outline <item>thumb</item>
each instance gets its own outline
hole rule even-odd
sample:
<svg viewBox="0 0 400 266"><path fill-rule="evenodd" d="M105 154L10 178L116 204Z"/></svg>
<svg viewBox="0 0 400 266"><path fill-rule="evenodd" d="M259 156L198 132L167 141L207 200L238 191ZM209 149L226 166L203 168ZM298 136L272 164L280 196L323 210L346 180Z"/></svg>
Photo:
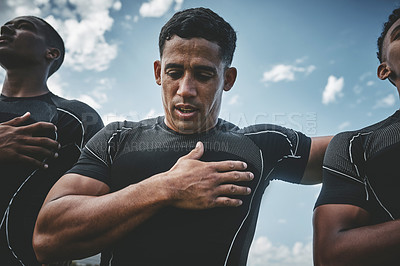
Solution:
<svg viewBox="0 0 400 266"><path fill-rule="evenodd" d="M18 117L16 117L8 121L1 123L1 125L15 126L19 126L20 125L26 121L27 121L30 116L30 114L31 113L27 112L23 115Z"/></svg>
<svg viewBox="0 0 400 266"><path fill-rule="evenodd" d="M188 159L192 159L196 160L201 158L204 153L204 147L203 143L199 141L198 143L197 141L196 147L189 153L185 156Z"/></svg>

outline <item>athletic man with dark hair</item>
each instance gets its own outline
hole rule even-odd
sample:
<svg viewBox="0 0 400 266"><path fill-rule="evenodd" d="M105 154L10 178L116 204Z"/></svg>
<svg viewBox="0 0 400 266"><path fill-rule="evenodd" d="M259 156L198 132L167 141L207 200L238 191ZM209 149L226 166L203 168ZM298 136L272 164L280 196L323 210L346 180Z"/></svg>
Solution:
<svg viewBox="0 0 400 266"><path fill-rule="evenodd" d="M245 265L255 229L261 199L264 191L272 179L280 179L296 183L310 183L319 182L323 155L330 138L316 138L312 140L299 132L273 125L256 125L241 129L230 123L218 118L221 104L222 92L231 90L236 78L237 70L230 66L235 48L236 34L230 25L213 11L203 8L193 8L176 13L161 30L159 45L161 59L154 62L155 82L162 87L162 98L165 116L138 122L119 122L110 124L96 135L86 146L77 164L57 182L48 195L39 215L34 234L34 247L39 260L46 262L85 257L107 249L108 258L102 257L102 265L170 265L179 266Z"/></svg>
<svg viewBox="0 0 400 266"><path fill-rule="evenodd" d="M400 144L400 112L398 109L393 115L382 121L357 131L340 133L334 137L327 150L324 161L323 172L323 186L316 204L314 215L314 257L315 265L398 265L400 258L399 250L400 246L400 180L397 166L399 162ZM384 24L383 32L378 40L378 58L380 62L377 72L378 77L383 80L387 79L400 90L400 9L396 9L389 17L389 21Z"/></svg>
<svg viewBox="0 0 400 266"><path fill-rule="evenodd" d="M58 70L64 59L64 44L57 32L45 20L32 16L25 16L15 18L1 26L0 47L0 64L7 71L0 96L0 152L0 206L1 220L0 243L0 265L41 265L36 259L32 246L32 237L36 218L45 197L52 186L77 160L84 145L95 133L103 127L101 119L97 113L87 105L77 101L66 100L51 93L46 85L48 77Z"/></svg>

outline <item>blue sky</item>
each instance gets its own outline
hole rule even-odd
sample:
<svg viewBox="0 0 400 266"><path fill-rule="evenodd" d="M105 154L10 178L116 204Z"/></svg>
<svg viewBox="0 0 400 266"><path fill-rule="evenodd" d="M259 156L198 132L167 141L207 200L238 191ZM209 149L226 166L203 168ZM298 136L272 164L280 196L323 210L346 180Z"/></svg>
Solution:
<svg viewBox="0 0 400 266"><path fill-rule="evenodd" d="M237 48L233 63L238 70L238 79L233 89L224 95L221 116L241 127L256 123L273 123L299 130L310 136L331 135L341 131L357 129L379 121L395 112L399 104L397 90L387 81L380 81L376 76L378 61L376 57L376 39L380 34L383 24L392 10L400 5L400 1L384 0L281 0L277 1L233 0L66 0L0 0L1 24L18 15L33 14L44 18L56 27L65 40L67 51L65 63L49 81L49 89L63 97L79 99L89 104L99 112L105 123L123 119L138 120L162 114L160 91L153 78L153 61L158 59L158 35L160 29L176 10L201 6L212 8L230 23L238 33ZM304 266L312 264L311 251L312 232L311 221L313 205L321 186L300 186L274 181L265 193L259 219L257 231L249 258L249 265ZM0 74L0 81L5 77L3 70Z"/></svg>

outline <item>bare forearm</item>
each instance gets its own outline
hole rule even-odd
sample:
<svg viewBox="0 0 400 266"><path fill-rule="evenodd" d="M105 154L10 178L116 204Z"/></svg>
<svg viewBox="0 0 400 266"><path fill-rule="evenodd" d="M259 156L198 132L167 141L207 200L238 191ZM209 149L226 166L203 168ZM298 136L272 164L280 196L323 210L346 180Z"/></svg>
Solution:
<svg viewBox="0 0 400 266"><path fill-rule="evenodd" d="M79 258L89 256L97 253L120 238L153 215L162 205L162 196L145 182L130 186L117 192L98 197L94 196L68 195L49 202L43 207L39 215L34 236L34 247L39 260L46 262Z"/></svg>
<svg viewBox="0 0 400 266"><path fill-rule="evenodd" d="M366 266L379 265L396 265L400 259L398 251L400 248L400 221L396 220L377 225L365 226L338 232L331 238L320 239L317 232L315 236L315 265L350 265L354 266L359 265ZM397 260L395 264L390 263Z"/></svg>
<svg viewBox="0 0 400 266"><path fill-rule="evenodd" d="M247 165L239 161L203 162L199 160L204 150L201 143L194 150L179 159L169 171L155 175L135 184L113 193L108 194L109 188L106 184L88 177L76 174L68 174L59 180L49 193L46 199L38 218L34 234L34 246L36 254L39 260L45 262L79 258L97 253L123 236L144 222L161 208L168 206L185 209L206 209L218 207L237 207L243 203L236 196L251 194L250 188L233 184L233 182L247 182L253 179L254 175L250 172L245 171Z"/></svg>

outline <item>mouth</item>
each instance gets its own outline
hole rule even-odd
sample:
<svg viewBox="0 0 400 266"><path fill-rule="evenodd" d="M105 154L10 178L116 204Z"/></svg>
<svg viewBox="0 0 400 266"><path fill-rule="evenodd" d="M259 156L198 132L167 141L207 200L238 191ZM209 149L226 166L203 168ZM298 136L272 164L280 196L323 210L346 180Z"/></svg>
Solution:
<svg viewBox="0 0 400 266"><path fill-rule="evenodd" d="M191 105L185 104L179 104L175 105L175 108L181 116L185 116L185 117L193 115L198 111L198 108L195 107Z"/></svg>

